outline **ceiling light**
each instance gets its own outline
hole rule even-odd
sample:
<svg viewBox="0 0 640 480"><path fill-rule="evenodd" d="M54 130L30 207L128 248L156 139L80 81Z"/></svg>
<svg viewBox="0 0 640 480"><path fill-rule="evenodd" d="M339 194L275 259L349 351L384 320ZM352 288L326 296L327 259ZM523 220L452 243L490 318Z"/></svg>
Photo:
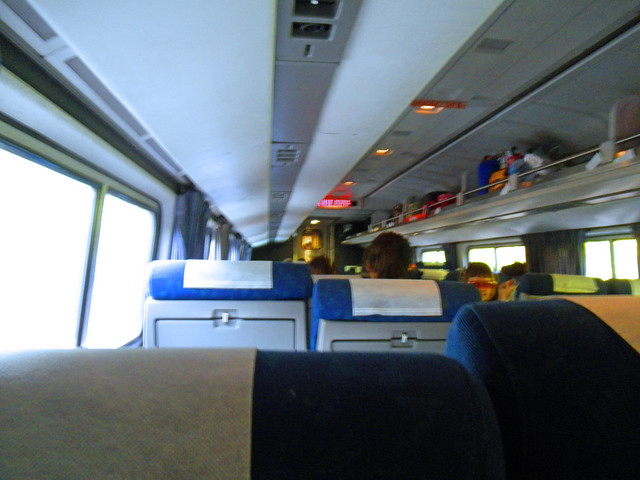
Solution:
<svg viewBox="0 0 640 480"><path fill-rule="evenodd" d="M356 182L354 181L345 181L343 184L346 186L351 186L356 184Z"/></svg>
<svg viewBox="0 0 640 480"><path fill-rule="evenodd" d="M414 113L425 114L437 114L441 112L444 108L445 107L438 107L430 105L423 105L415 109L414 108Z"/></svg>
<svg viewBox="0 0 640 480"><path fill-rule="evenodd" d="M375 155L384 156L389 155L394 152L388 148L384 148L380 149L376 149L374 153Z"/></svg>
<svg viewBox="0 0 640 480"><path fill-rule="evenodd" d="M310 0L310 3L313 5L317 5L319 4L319 0Z"/></svg>
<svg viewBox="0 0 640 480"><path fill-rule="evenodd" d="M314 219L315 220L311 220L310 223L312 225L316 225L320 223L320 220Z"/></svg>
<svg viewBox="0 0 640 480"><path fill-rule="evenodd" d="M414 113L425 114L435 114L440 113L444 109L462 109L466 108L466 102L454 100L444 100L422 99L417 99L411 102L411 107L414 107Z"/></svg>

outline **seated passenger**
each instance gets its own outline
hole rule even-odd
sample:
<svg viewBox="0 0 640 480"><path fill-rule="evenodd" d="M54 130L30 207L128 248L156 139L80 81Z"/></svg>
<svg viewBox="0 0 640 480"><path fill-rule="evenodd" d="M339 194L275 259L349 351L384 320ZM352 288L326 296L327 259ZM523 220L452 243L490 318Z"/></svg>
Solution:
<svg viewBox="0 0 640 480"><path fill-rule="evenodd" d="M499 285L496 277L486 263L478 262L470 262L467 268L461 275L461 281L473 284L477 287L481 295L482 301L491 301L495 300L508 301L512 300L515 294L515 290L517 286L516 280L512 278L500 284Z"/></svg>
<svg viewBox="0 0 640 480"><path fill-rule="evenodd" d="M385 278L389 279L398 278L408 278L408 272L412 257L411 247L406 239L402 236L393 232L384 232L377 236L369 246L365 250L363 256L363 264L370 278Z"/></svg>
<svg viewBox="0 0 640 480"><path fill-rule="evenodd" d="M499 299L509 301L515 300L516 292L519 277L527 272L527 263L516 262L510 265L503 266L500 272L500 281L503 282L498 285Z"/></svg>
<svg viewBox="0 0 640 480"><path fill-rule="evenodd" d="M488 265L486 263L478 262L470 262L465 270L461 275L461 281L475 285L481 295L482 301L490 301L498 299L498 283L495 276Z"/></svg>
<svg viewBox="0 0 640 480"><path fill-rule="evenodd" d="M309 263L310 268L312 274L335 274L336 270L334 266L326 256L321 255L313 258Z"/></svg>

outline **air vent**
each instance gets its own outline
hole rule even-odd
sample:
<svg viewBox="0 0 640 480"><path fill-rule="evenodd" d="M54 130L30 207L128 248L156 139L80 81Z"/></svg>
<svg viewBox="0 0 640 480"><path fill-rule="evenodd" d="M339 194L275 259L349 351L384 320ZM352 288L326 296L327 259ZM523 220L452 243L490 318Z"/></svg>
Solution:
<svg viewBox="0 0 640 480"><path fill-rule="evenodd" d="M143 127L117 99L102 83L82 60L77 57L73 57L65 62L113 111L139 135L143 137L147 133Z"/></svg>
<svg viewBox="0 0 640 480"><path fill-rule="evenodd" d="M291 192L287 191L272 191L271 194L271 199L274 200L281 201L288 200L289 197Z"/></svg>
<svg viewBox="0 0 640 480"><path fill-rule="evenodd" d="M291 37L295 38L299 38L321 40L326 40L330 38L332 28L331 24L299 22L294 22L292 25Z"/></svg>
<svg viewBox="0 0 640 480"><path fill-rule="evenodd" d="M57 36L56 32L52 29L34 9L24 1L20 0L5 0L4 3L20 17L42 40L47 41Z"/></svg>
<svg viewBox="0 0 640 480"><path fill-rule="evenodd" d="M514 41L492 38L485 38L476 46L475 51L486 53L502 54Z"/></svg>
<svg viewBox="0 0 640 480"><path fill-rule="evenodd" d="M296 0L294 11L294 15L298 16L333 19L337 16L339 1L335 0Z"/></svg>
<svg viewBox="0 0 640 480"><path fill-rule="evenodd" d="M395 130L390 133L390 136L399 136L404 137L408 136L412 133L411 131L399 130Z"/></svg>
<svg viewBox="0 0 640 480"><path fill-rule="evenodd" d="M298 161L300 157L300 150L296 149L276 149L275 164L278 166L288 166Z"/></svg>

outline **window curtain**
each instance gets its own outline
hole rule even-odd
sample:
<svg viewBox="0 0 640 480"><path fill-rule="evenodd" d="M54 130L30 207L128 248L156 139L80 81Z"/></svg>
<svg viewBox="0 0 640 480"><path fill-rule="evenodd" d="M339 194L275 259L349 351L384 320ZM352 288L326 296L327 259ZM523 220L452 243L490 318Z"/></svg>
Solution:
<svg viewBox="0 0 640 480"><path fill-rule="evenodd" d="M561 231L526 234L521 237L526 248L526 258L529 272L542 273L552 273L584 275L584 248L585 230L567 230Z"/></svg>
<svg viewBox="0 0 640 480"><path fill-rule="evenodd" d="M205 250L204 245L207 222L210 216L209 205L204 199L202 194L194 190L190 190L178 196L176 203L176 223L172 240L171 259L203 259Z"/></svg>
<svg viewBox="0 0 640 480"><path fill-rule="evenodd" d="M638 269L640 273L640 223L635 223L633 224L632 225L632 229L635 240L636 238L637 246L637 259Z"/></svg>
<svg viewBox="0 0 640 480"><path fill-rule="evenodd" d="M228 259L232 261L238 261L242 259L240 257L242 244L242 239L235 235L231 233L229 241L229 250Z"/></svg>
<svg viewBox="0 0 640 480"><path fill-rule="evenodd" d="M231 225L227 223L220 223L215 228L211 235L212 240L209 255L209 260L229 260L229 252Z"/></svg>
<svg viewBox="0 0 640 480"><path fill-rule="evenodd" d="M450 244L444 244L442 247L445 253L445 266L450 270L455 270L459 265L457 250L457 245L454 243Z"/></svg>

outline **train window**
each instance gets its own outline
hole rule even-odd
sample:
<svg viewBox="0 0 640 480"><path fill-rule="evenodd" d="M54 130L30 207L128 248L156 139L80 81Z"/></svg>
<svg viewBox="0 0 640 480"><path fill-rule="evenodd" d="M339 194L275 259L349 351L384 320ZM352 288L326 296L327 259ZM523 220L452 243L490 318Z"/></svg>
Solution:
<svg viewBox="0 0 640 480"><path fill-rule="evenodd" d="M144 278L147 264L152 258L152 250L155 228L155 219L152 212L111 194L106 194L102 216L86 337L82 346L90 348L115 348L123 345L140 333L144 295Z"/></svg>
<svg viewBox="0 0 640 480"><path fill-rule="evenodd" d="M81 178L66 167L51 163L32 153L1 141L0 146L0 167L5 181L0 192L0 222L3 232L0 236L0 249L3 253L3 274L0 278L0 289L4 314L0 316L0 350L89 347L94 348L113 348L122 346L140 335L144 292L144 274L147 264L153 257L157 227L154 202L103 174L94 172L96 180ZM115 189L127 192L126 196Z"/></svg>
<svg viewBox="0 0 640 480"><path fill-rule="evenodd" d="M637 258L637 241L634 239L613 239L611 240L597 240L585 242L586 274L588 276L600 278L605 280L613 278L635 279L639 277Z"/></svg>
<svg viewBox="0 0 640 480"><path fill-rule="evenodd" d="M425 264L436 264L443 265L446 263L445 252L444 250L428 250L426 251L422 251L420 261Z"/></svg>
<svg viewBox="0 0 640 480"><path fill-rule="evenodd" d="M76 346L79 313L80 309L96 192L94 187L0 148L0 168L3 173L3 185L0 191L0 222L3 232L0 236L0 249L3 253L0 287L3 313L0 317L0 349L69 348Z"/></svg>
<svg viewBox="0 0 640 480"><path fill-rule="evenodd" d="M516 262L526 263L526 253L524 245L509 245L511 246L490 247L472 248L468 250L468 262L482 262L488 264L493 272L498 272L503 266L512 264Z"/></svg>

